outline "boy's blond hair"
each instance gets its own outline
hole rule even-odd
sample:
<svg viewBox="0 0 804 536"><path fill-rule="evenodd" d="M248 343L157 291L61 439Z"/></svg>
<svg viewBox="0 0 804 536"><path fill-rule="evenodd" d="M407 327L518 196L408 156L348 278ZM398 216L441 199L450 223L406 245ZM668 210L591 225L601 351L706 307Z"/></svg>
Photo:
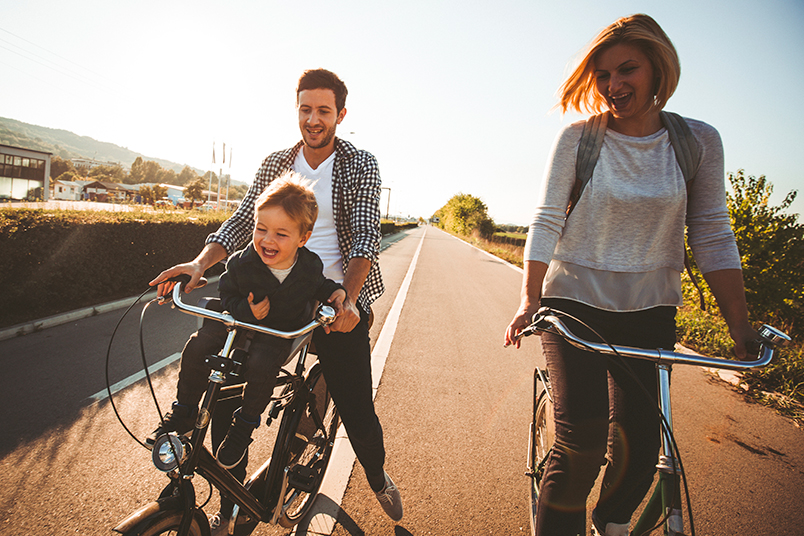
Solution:
<svg viewBox="0 0 804 536"><path fill-rule="evenodd" d="M271 182L258 198L255 204L255 218L260 209L280 206L292 220L299 225L301 234L312 231L318 215L318 205L310 182L297 173L290 171Z"/></svg>

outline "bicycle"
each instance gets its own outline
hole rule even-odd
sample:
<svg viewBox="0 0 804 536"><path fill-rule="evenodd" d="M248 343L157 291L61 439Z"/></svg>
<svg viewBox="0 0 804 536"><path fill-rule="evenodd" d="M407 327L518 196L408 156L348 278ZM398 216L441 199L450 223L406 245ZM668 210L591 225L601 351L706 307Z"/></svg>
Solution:
<svg viewBox="0 0 804 536"><path fill-rule="evenodd" d="M682 480L686 491L686 478L672 431L672 416L670 392L670 381L672 365L692 365L733 370L744 370L766 366L772 359L775 348L783 346L791 340L787 335L769 325L763 325L759 332L760 337L757 359L753 361L737 361L659 350L643 349L590 342L573 334L559 317L567 315L558 310L543 307L534 316L530 325L520 332L515 340L541 332L549 332L559 335L571 344L581 349L602 354L641 359L655 362L658 376L658 410L662 419L662 446L657 466L659 479L649 500L631 530L630 535L646 535L662 526L665 535L683 536L685 527L682 512ZM529 495L531 514L531 532L535 536L538 503L541 483L546 465L555 440L555 427L553 419L553 397L548 372L536 366L534 373L533 417L530 426L528 456L526 476L530 478ZM695 534L688 493L686 503L692 534Z"/></svg>
<svg viewBox="0 0 804 536"><path fill-rule="evenodd" d="M211 370L208 387L201 404L195 426L189 437L171 432L158 437L152 449L152 460L156 468L166 473L171 480L156 500L142 507L117 525L113 530L127 536L150 536L166 534L209 536L210 528L206 515L196 501L193 477L198 474L235 502L230 524L230 533L236 526L239 534L250 534L260 521L290 528L297 524L311 509L331 456L340 417L329 393L319 363L306 364L314 329L335 321L335 309L325 305L319 306L315 319L297 331L285 332L238 321L227 313L221 313L205 307L186 304L181 300L181 289L190 277L180 277L172 292L172 305L185 313L209 320L222 322L229 331L220 355L208 356L206 361ZM265 413L267 425L282 415L271 457L243 484L220 465L203 443L217 402L242 395L243 384L221 387L228 375L237 375L247 354L238 344L247 330L295 340L277 379L278 396L273 396ZM285 369L296 356L297 360L293 372Z"/></svg>

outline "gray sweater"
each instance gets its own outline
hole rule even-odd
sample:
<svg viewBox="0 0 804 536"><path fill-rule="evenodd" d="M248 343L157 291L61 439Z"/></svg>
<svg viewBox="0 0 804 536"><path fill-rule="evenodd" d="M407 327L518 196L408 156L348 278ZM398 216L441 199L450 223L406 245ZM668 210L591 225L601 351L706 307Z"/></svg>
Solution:
<svg viewBox="0 0 804 536"><path fill-rule="evenodd" d="M550 264L543 288L543 296L567 298L607 310L622 311L640 310L660 305L682 305L680 273L683 269L685 223L688 230L688 241L701 272L741 267L725 201L723 151L719 133L706 123L685 118L698 142L701 155L701 165L691 186L688 206L686 186L665 128L647 137L631 137L608 130L593 174L571 216L565 221L565 213L575 176L575 160L583 122L568 125L558 136L545 172L540 199L529 231L524 258Z"/></svg>

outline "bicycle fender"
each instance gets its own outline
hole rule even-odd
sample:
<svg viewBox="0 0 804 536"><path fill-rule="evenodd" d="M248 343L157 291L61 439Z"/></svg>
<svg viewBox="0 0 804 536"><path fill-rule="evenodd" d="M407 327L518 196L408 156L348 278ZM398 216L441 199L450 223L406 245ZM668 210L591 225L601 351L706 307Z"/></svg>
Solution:
<svg viewBox="0 0 804 536"><path fill-rule="evenodd" d="M170 515L175 512L181 512L183 508L183 502L180 497L167 497L150 503L142 507L117 525L117 526L112 530L125 536L138 536L149 526L163 517ZM201 509L195 508L193 514L205 536L210 536L209 524L206 516Z"/></svg>

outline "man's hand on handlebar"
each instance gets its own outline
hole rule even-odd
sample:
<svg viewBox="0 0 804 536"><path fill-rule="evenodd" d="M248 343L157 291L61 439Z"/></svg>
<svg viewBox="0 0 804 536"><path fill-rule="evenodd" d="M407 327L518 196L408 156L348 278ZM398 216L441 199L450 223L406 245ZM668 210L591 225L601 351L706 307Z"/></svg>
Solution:
<svg viewBox="0 0 804 536"><path fill-rule="evenodd" d="M351 332L360 321L360 313L357 307L352 300L347 297L345 291L339 290L332 295L328 301L329 305L336 309L336 319L330 326L324 326L325 333L336 332ZM339 295L343 292L343 297L338 301L335 295Z"/></svg>
<svg viewBox="0 0 804 536"><path fill-rule="evenodd" d="M205 270L197 262L190 262L177 265L162 272L153 280L148 284L151 286L158 286L158 297L169 296L177 281L171 279L183 274L188 275L191 279L184 287L184 292L189 292L197 288L203 287L206 283L206 279L202 278Z"/></svg>

